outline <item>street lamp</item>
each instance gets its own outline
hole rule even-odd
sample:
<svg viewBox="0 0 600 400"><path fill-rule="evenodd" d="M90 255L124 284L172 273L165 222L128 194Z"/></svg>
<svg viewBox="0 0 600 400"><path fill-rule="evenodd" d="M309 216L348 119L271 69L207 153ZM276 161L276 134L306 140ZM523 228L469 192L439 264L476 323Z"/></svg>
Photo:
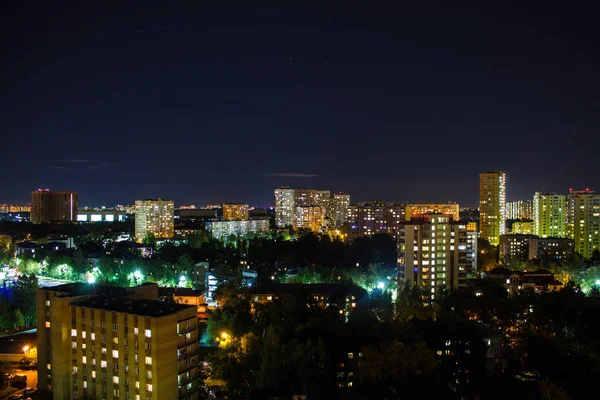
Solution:
<svg viewBox="0 0 600 400"><path fill-rule="evenodd" d="M378 289L379 289L383 290L385 286L385 283L381 281L377 283L377 285Z"/></svg>
<svg viewBox="0 0 600 400"><path fill-rule="evenodd" d="M27 354L27 350L29 350L29 345L28 347L27 345L23 347L24 355L26 356Z"/></svg>
<svg viewBox="0 0 600 400"><path fill-rule="evenodd" d="M227 340L229 336L229 334L225 332L223 332L221 333L221 337L223 340Z"/></svg>

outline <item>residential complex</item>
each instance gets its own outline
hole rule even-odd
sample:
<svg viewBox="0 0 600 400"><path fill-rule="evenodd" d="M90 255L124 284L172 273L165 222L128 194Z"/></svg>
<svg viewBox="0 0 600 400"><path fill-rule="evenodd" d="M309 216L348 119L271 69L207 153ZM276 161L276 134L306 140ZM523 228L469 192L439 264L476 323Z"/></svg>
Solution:
<svg viewBox="0 0 600 400"><path fill-rule="evenodd" d="M294 189L287 187L282 187L274 190L275 200L275 223L276 227L281 228L292 225L295 228L306 228L310 225L313 230L318 224L319 230L326 225L330 227L338 228L343 226L348 212L348 207L350 203L350 196L342 193L336 194L332 197L330 191L326 190L308 189L304 188ZM323 221L319 221L321 218L314 213L315 209L311 210L298 208L317 207L321 210ZM310 224L306 219L312 215ZM327 216L327 225L325 222Z"/></svg>
<svg viewBox="0 0 600 400"><path fill-rule="evenodd" d="M534 234L542 238L555 237L566 237L566 196L561 194L551 193L544 193L536 192L533 199L534 217Z"/></svg>
<svg viewBox="0 0 600 400"><path fill-rule="evenodd" d="M347 219L347 229L350 236L368 236L379 233L387 233L396 237L401 223L405 220L405 205L397 203L373 202L361 202L357 204L350 206Z"/></svg>
<svg viewBox="0 0 600 400"><path fill-rule="evenodd" d="M499 253L499 258L500 262L512 267L517 263L535 259L544 259L551 261L563 262L568 260L574 253L575 245L573 240L568 238L540 238L536 235L516 234L500 236Z"/></svg>
<svg viewBox="0 0 600 400"><path fill-rule="evenodd" d="M533 220L534 211L533 201L512 201L510 202L506 202L506 219L517 220L525 219L526 220Z"/></svg>
<svg viewBox="0 0 600 400"><path fill-rule="evenodd" d="M171 238L174 234L174 201L158 199L156 200L137 200L135 203L135 237L137 241L141 241L149 232L157 238Z"/></svg>
<svg viewBox="0 0 600 400"><path fill-rule="evenodd" d="M248 204L236 203L226 203L222 205L223 218L222 216L223 221L243 221L249 219L249 208Z"/></svg>
<svg viewBox="0 0 600 400"><path fill-rule="evenodd" d="M446 290L453 290L464 286L466 282L467 264L467 232L465 224L460 222L452 222L449 217L441 214L430 214L419 217L414 217L409 221L404 221L401 225L400 234L398 242L398 263L402 279L415 283L425 290L432 300L435 299L436 294Z"/></svg>
<svg viewBox="0 0 600 400"><path fill-rule="evenodd" d="M206 230L210 232L215 239L223 240L232 235L237 236L243 236L249 234L264 234L268 233L270 225L269 219L253 219L249 220L225 221L210 221L206 222Z"/></svg>
<svg viewBox="0 0 600 400"><path fill-rule="evenodd" d="M63 285L38 289L36 294L38 366L38 387L42 390L52 392L52 398L57 400L86 399L198 399L198 323L196 306L159 302L157 284L146 284L132 288L128 288L80 283L72 283Z"/></svg>
<svg viewBox="0 0 600 400"><path fill-rule="evenodd" d="M31 210L30 221L35 224L65 221L75 221L77 216L78 202L78 196L77 192L69 191L57 191L53 192L48 189L39 189L31 193Z"/></svg>
<svg viewBox="0 0 600 400"><path fill-rule="evenodd" d="M583 191L577 191L571 190L567 198L567 231L568 237L574 239L575 245L575 251L586 258L590 258L595 250L600 250L600 194L586 189Z"/></svg>
<svg viewBox="0 0 600 400"><path fill-rule="evenodd" d="M419 216L424 214L428 214L439 213L450 216L454 221L458 221L460 218L460 209L459 204L450 202L446 203L410 203L406 204L405 215L405 220L409 221L413 216Z"/></svg>
<svg viewBox="0 0 600 400"><path fill-rule="evenodd" d="M499 236L505 233L506 201L506 176L504 172L487 172L480 175L480 237L490 242L494 246L499 244Z"/></svg>

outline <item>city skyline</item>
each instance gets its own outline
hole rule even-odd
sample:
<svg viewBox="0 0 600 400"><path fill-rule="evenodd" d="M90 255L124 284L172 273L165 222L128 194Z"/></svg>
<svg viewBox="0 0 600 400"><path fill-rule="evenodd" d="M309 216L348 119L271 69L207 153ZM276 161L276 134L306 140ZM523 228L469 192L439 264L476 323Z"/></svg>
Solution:
<svg viewBox="0 0 600 400"><path fill-rule="evenodd" d="M371 10L333 7L259 9L249 5L233 9L184 1L176 7L160 3L138 7L79 4L65 9L48 5L33 9L18 3L7 6L0 24L6 59L2 83L1 129L8 138L26 138L27 145L5 153L4 164L12 173L4 175L3 202L25 203L29 192L41 186L80 192L80 203L92 206L128 202L141 198L160 197L172 199L178 204L228 202L242 202L262 206L272 205L272 188L282 186L327 188L348 193L357 201L367 200L447 202L477 206L477 174L487 170L506 171L508 200L528 200L535 191L564 193L570 188L599 188L598 175L588 166L600 141L600 124L596 118L598 81L592 11L567 3L555 8L516 3L512 5L473 4L471 8L450 7L444 2L406 3ZM451 151L457 152L458 162L447 163Z"/></svg>

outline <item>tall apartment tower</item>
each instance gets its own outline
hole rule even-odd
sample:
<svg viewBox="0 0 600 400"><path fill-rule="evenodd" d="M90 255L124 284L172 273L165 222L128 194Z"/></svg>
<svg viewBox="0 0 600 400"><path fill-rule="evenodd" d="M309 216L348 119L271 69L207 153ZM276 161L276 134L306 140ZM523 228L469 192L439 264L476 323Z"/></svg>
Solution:
<svg viewBox="0 0 600 400"><path fill-rule="evenodd" d="M32 223L37 224L59 221L75 221L77 217L78 201L78 196L77 192L69 191L57 191L53 192L48 189L39 189L31 193L31 212L30 219Z"/></svg>
<svg viewBox="0 0 600 400"><path fill-rule="evenodd" d="M234 203L227 203L222 205L223 217L223 221L244 221L249 219L249 208L248 204Z"/></svg>
<svg viewBox="0 0 600 400"><path fill-rule="evenodd" d="M274 190L275 200L275 221L276 227L281 228L293 225L294 221L295 201L295 190L288 187L281 187Z"/></svg>
<svg viewBox="0 0 600 400"><path fill-rule="evenodd" d="M174 236L174 202L167 200L158 199L154 200L137 200L135 203L135 237L137 241L141 241L145 237L147 233L151 233L157 238L170 238Z"/></svg>
<svg viewBox="0 0 600 400"><path fill-rule="evenodd" d="M574 251L586 258L590 258L594 250L600 250L600 194L587 189L584 191L577 191L571 190L567 198L567 237L574 239L575 246Z"/></svg>
<svg viewBox="0 0 600 400"><path fill-rule="evenodd" d="M534 234L542 238L558 237L562 238L566 237L566 196L561 194L551 193L544 193L536 192L533 199L534 217Z"/></svg>
<svg viewBox="0 0 600 400"><path fill-rule="evenodd" d="M404 279L412 282L425 291L432 301L443 289L452 290L457 289L466 285L466 276L469 265L467 260L468 242L466 224L459 222L451 222L448 216L441 214L426 214L401 223L398 244L398 261L400 270L404 270Z"/></svg>
<svg viewBox="0 0 600 400"><path fill-rule="evenodd" d="M121 398L126 399L198 399L198 342L197 311L195 306L166 303L158 301L158 288L156 284L147 284L133 288L124 288L106 285L96 285L81 283L73 283L52 287L41 288L36 291L38 365L38 389L51 393L51 398L56 400Z"/></svg>
<svg viewBox="0 0 600 400"><path fill-rule="evenodd" d="M348 215L350 204L350 195L342 193L336 193L330 200L330 205L328 209L328 216L330 220L331 225L335 228L342 228L346 223Z"/></svg>
<svg viewBox="0 0 600 400"><path fill-rule="evenodd" d="M499 236L505 233L506 203L506 176L504 172L494 171L480 174L480 237L490 242L490 244L495 246L499 244Z"/></svg>

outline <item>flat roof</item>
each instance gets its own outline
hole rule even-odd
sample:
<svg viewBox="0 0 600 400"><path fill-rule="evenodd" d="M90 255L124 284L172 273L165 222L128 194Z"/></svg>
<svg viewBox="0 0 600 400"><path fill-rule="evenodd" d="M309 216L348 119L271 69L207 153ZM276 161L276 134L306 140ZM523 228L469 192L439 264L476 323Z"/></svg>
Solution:
<svg viewBox="0 0 600 400"><path fill-rule="evenodd" d="M88 308L138 315L148 317L160 317L177 313L179 311L187 309L192 309L196 314L196 307L194 306L162 302L157 300L135 299L137 300L118 297L110 297L99 295L92 295L92 296L73 301L71 305Z"/></svg>

